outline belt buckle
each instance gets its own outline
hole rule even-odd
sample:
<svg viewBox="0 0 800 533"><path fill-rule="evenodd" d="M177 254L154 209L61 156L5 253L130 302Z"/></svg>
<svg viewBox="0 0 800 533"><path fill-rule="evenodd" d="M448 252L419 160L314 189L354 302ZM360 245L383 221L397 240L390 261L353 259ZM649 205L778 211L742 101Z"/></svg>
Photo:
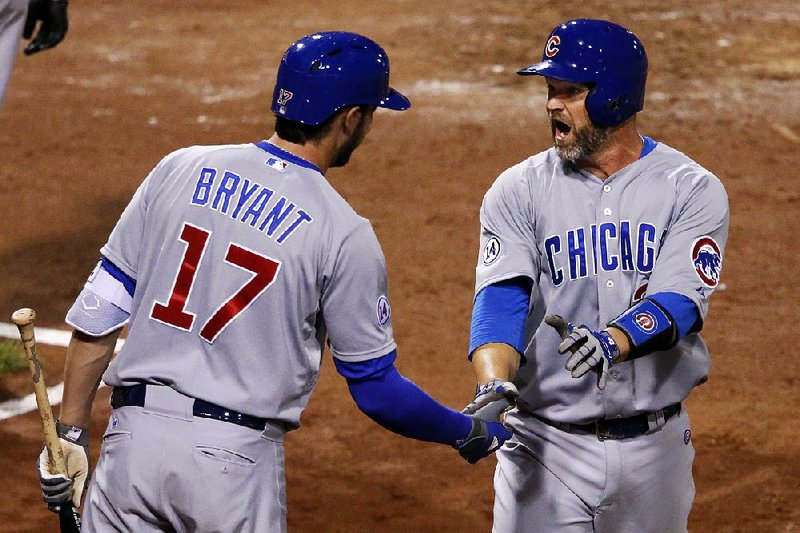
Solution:
<svg viewBox="0 0 800 533"><path fill-rule="evenodd" d="M599 441L603 441L607 440L614 439L614 435L610 431L610 425L605 420L601 420L594 423L595 427L595 434Z"/></svg>

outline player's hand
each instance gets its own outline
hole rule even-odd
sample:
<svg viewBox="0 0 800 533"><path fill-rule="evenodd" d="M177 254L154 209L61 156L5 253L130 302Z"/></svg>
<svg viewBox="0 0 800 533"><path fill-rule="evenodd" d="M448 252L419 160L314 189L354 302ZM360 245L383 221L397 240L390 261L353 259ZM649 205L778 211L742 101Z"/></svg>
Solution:
<svg viewBox="0 0 800 533"><path fill-rule="evenodd" d="M608 370L619 356L619 348L609 333L605 331L595 331L584 325L575 326L567 322L559 315L549 315L544 318L546 323L556 329L562 340L558 347L559 354L571 353L565 364L565 368L570 371L573 378L579 378L593 368L597 368L599 372L597 385L600 390L605 389Z"/></svg>
<svg viewBox="0 0 800 533"><path fill-rule="evenodd" d="M502 422L502 416L515 405L519 393L516 387L513 383L494 378L482 386L478 387L474 400L463 409L462 413L471 415L485 421Z"/></svg>
<svg viewBox="0 0 800 533"><path fill-rule="evenodd" d="M486 457L501 447L505 441L512 437L512 433L501 424L496 422L488 422L474 417L470 417L472 421L472 427L469 435L460 441L458 441L454 447L467 462L473 464Z"/></svg>
<svg viewBox="0 0 800 533"><path fill-rule="evenodd" d="M45 446L37 459L37 468L39 475L43 498L49 509L54 512L58 512L62 503L72 500L73 506L78 509L89 474L88 433L85 429L68 427L59 422L57 426L59 435L59 442L61 446L67 471L66 475L52 473L47 450Z"/></svg>
<svg viewBox="0 0 800 533"><path fill-rule="evenodd" d="M68 29L67 8L68 0L30 0L23 35L24 39L30 39L33 35L37 22L41 21L37 34L24 50L25 55L29 55L55 47L64 39Z"/></svg>

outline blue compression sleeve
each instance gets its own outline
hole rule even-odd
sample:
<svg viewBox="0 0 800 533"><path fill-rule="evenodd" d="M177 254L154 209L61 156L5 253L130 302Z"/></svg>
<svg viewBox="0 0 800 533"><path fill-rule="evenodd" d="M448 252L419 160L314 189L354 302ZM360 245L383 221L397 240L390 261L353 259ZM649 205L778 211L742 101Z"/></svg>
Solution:
<svg viewBox="0 0 800 533"><path fill-rule="evenodd" d="M336 370L346 378L351 395L361 411L384 428L409 438L452 445L469 434L472 422L468 416L441 405L419 388L416 384L400 375L393 363L396 357L396 350L382 357L364 362L345 362L334 358Z"/></svg>
<svg viewBox="0 0 800 533"><path fill-rule="evenodd" d="M470 359L473 352L482 345L488 343L505 343L515 348L520 354L524 354L524 331L532 285L532 281L526 277L518 277L490 285L482 289L477 295L474 302L471 326L469 354Z"/></svg>
<svg viewBox="0 0 800 533"><path fill-rule="evenodd" d="M677 341L689 334L702 330L702 320L698 310L693 301L689 298L681 294L673 292L660 292L646 297L655 301L669 313L673 320L677 329Z"/></svg>

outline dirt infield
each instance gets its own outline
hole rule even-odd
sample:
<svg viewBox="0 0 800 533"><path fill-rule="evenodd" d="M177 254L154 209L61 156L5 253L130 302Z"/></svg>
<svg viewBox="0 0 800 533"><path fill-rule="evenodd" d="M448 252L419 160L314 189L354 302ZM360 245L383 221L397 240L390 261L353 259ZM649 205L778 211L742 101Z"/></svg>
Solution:
<svg viewBox="0 0 800 533"><path fill-rule="evenodd" d="M341 29L367 34L383 44L392 59L393 84L412 99L413 109L404 113L378 112L372 133L347 168L332 170L328 179L375 228L387 258L400 370L444 403L457 408L470 399L474 374L465 359L478 237L478 210L483 194L500 171L550 144L544 120L544 90L536 79L516 77L514 71L538 58L545 35L556 22L580 16L609 18L633 29L644 41L651 63L646 104L639 123L642 131L681 150L716 173L729 191L732 215L730 237L721 281L726 287L712 298L704 336L712 351L712 377L687 400L698 457L694 465L697 495L690 521L690 531L800 532L800 388L796 368L798 290L800 121L800 7L792 0L774 1L758 8L752 0L580 2L580 10L563 3L481 0L293 1L79 1L70 4L71 31L60 48L30 58L19 55L0 118L0 322L22 305L36 308L42 326L63 327L62 318L95 263L99 248L136 187L163 155L185 145L251 142L269 136L273 122L268 110L277 62L290 41L315 30ZM291 531L489 531L491 520L493 458L471 467L446 448L406 440L386 432L359 414L326 354L323 374L299 431L287 438L289 521ZM41 442L39 421L34 413L0 421L0 469L5 494L0 500L0 531L53 531L57 523L40 502L33 463ZM0 401L30 393L24 373L0 379ZM64 349L43 347L49 384L58 383ZM93 420L94 459L107 412L107 390L100 392Z"/></svg>

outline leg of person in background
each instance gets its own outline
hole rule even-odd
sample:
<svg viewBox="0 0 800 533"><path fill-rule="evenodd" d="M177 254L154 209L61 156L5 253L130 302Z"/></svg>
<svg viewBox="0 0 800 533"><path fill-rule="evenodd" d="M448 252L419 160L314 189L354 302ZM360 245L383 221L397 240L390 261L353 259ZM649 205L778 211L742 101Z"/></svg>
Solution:
<svg viewBox="0 0 800 533"><path fill-rule="evenodd" d="M0 0L0 110L2 106L5 92L22 34L28 7L28 0Z"/></svg>

